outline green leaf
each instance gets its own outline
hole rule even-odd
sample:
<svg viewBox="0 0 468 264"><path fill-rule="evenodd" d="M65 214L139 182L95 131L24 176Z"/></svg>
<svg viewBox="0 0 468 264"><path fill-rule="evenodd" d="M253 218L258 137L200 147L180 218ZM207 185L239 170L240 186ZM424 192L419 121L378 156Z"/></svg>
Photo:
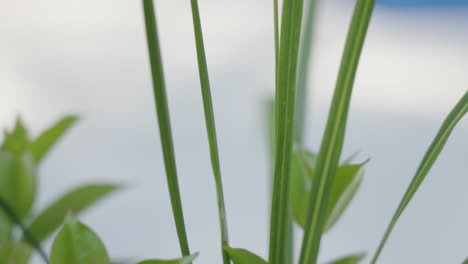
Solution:
<svg viewBox="0 0 468 264"><path fill-rule="evenodd" d="M289 175L291 167L291 156L293 144L293 134L295 99L296 73L301 29L303 0L284 0L283 4L280 41L278 59L278 66L276 70L276 95L275 99L276 109L276 130L275 137L276 142L275 146L276 150L271 214L270 231L269 260L271 264L278 264L283 262L286 258L288 246L287 245L290 227L289 188Z"/></svg>
<svg viewBox="0 0 468 264"><path fill-rule="evenodd" d="M221 238L221 245L225 245L229 244L227 223L221 173L219 158L217 139L213 109L207 65L201 24L198 4L198 0L192 0L191 2L194 30L196 42L196 46L199 72L202 94L205 117L208 138L210 151L210 156L216 189ZM223 264L229 264L229 256L222 250L223 260Z"/></svg>
<svg viewBox="0 0 468 264"><path fill-rule="evenodd" d="M244 249L238 248L233 248L226 246L224 246L224 250L229 254L232 259L234 264L267 264L267 262L260 257L249 251Z"/></svg>
<svg viewBox="0 0 468 264"><path fill-rule="evenodd" d="M17 243L9 241L0 241L0 264L27 264L29 261L32 252L32 248L28 245L24 243L18 242Z"/></svg>
<svg viewBox="0 0 468 264"><path fill-rule="evenodd" d="M334 93L328 118L326 127L317 159L317 166L315 172L314 182L309 199L306 221L300 257L300 264L316 264L322 235L326 223L330 197L332 193L332 188L339 162L343 145L347 119L352 90L359 59L367 30L374 5L374 0L358 0L354 12L347 38L344 52Z"/></svg>
<svg viewBox="0 0 468 264"><path fill-rule="evenodd" d="M198 255L198 253L193 254L193 255L177 259L169 260L147 260L137 263L140 264L189 264L193 262Z"/></svg>
<svg viewBox="0 0 468 264"><path fill-rule="evenodd" d="M0 211L0 243L4 241L10 240L11 238L13 225L6 214L2 211Z"/></svg>
<svg viewBox="0 0 468 264"><path fill-rule="evenodd" d="M109 264L110 261L105 247L98 236L88 227L80 222L70 213L68 213L65 219L63 227L53 242L50 259L50 264L85 264L83 263Z"/></svg>
<svg viewBox="0 0 468 264"><path fill-rule="evenodd" d="M35 164L32 157L29 153L25 152L14 154L8 151L0 150L0 195L19 217L22 218L28 215L33 204L36 192L36 171Z"/></svg>
<svg viewBox="0 0 468 264"><path fill-rule="evenodd" d="M48 264L48 260L47 256L45 252L41 247L40 243L37 240L29 231L22 222L20 218L15 214L14 210L10 206L4 199L0 197L0 210L8 217L10 221L20 228L20 229L23 233L24 238L25 236L25 241L29 243L33 248L37 250L40 255L44 260L47 264ZM1 240L0 243L2 242Z"/></svg>
<svg viewBox="0 0 468 264"><path fill-rule="evenodd" d="M461 263L464 264L468 264L468 258L466 259Z"/></svg>
<svg viewBox="0 0 468 264"><path fill-rule="evenodd" d="M32 222L29 228L30 232L40 241L43 241L59 227L68 211L71 211L78 214L108 195L119 189L119 185L111 184L99 184L94 185L88 185L76 188L57 200L35 218Z"/></svg>
<svg viewBox="0 0 468 264"><path fill-rule="evenodd" d="M151 0L143 0L143 4L145 20L147 40L153 85L154 96L156 105L156 110L159 127L159 131L167 178L172 208L182 255L186 256L190 255L190 253L186 231L180 194L172 135L168 105L164 78L162 61L153 1Z"/></svg>
<svg viewBox="0 0 468 264"><path fill-rule="evenodd" d="M407 189L382 238L371 262L375 264L379 256L395 225L402 214L422 183L440 154L456 124L459 122L468 111L468 90L458 102L446 118L434 139L425 154L410 184Z"/></svg>
<svg viewBox="0 0 468 264"><path fill-rule="evenodd" d="M18 117L15 124L15 128L11 132L5 131L4 141L2 145L1 149L11 152L16 155L24 152L28 150L30 143L28 133L22 122L20 118Z"/></svg>
<svg viewBox="0 0 468 264"><path fill-rule="evenodd" d="M364 253L358 253L360 254L355 254L351 255L341 258L328 262L326 263L329 264L358 264L362 262L366 256L366 254Z"/></svg>
<svg viewBox="0 0 468 264"><path fill-rule="evenodd" d="M293 155L293 164L291 174L291 206L295 219L300 226L304 228L311 187L314 183L315 168L316 157L313 153L303 150L296 150ZM324 228L324 232L328 231L339 219L354 197L362 181L363 175L363 167L365 163L354 165L349 164L340 166L337 170L331 190L331 194L326 219L326 224Z"/></svg>
<svg viewBox="0 0 468 264"><path fill-rule="evenodd" d="M341 216L350 203L354 197L362 182L363 174L363 168L364 164L360 164L356 165L344 165L338 168L335 177L331 191L331 195L330 197L326 219L326 223L324 229L326 231L330 229L337 221Z"/></svg>
<svg viewBox="0 0 468 264"><path fill-rule="evenodd" d="M37 165L43 158L48 152L51 148L65 133L78 119L78 116L71 115L63 118L56 122L53 126L46 130L37 138L31 143L30 148Z"/></svg>

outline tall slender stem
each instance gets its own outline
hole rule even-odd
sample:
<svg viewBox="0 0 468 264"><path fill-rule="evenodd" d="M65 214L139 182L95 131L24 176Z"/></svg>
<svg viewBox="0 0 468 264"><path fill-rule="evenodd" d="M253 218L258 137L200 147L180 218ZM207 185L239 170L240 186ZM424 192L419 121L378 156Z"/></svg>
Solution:
<svg viewBox="0 0 468 264"><path fill-rule="evenodd" d="M206 125L210 151L210 155L213 173L216 187L219 219L221 232L221 249L223 257L223 263L226 264L230 263L229 255L223 250L223 246L227 246L229 242L224 198L220 165L218 148L214 115L210 87L205 51L201 24L198 4L198 0L191 0L192 12L198 62L200 80L203 100Z"/></svg>
<svg viewBox="0 0 468 264"><path fill-rule="evenodd" d="M186 233L182 205L180 195L176 164L173 143L167 99L165 85L161 55L155 14L153 0L143 0L143 4L150 63L152 76L155 102L162 148L171 203L181 251L184 256L189 256L190 252Z"/></svg>

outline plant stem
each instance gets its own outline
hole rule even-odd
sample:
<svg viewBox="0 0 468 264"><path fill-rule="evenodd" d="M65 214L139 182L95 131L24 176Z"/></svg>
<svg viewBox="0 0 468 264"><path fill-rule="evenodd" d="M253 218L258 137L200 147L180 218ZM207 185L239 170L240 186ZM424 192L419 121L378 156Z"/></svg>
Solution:
<svg viewBox="0 0 468 264"><path fill-rule="evenodd" d="M221 247L223 258L223 263L226 264L230 263L229 255L223 250L223 246L229 246L227 224L224 198L218 148L215 123L210 87L207 65L202 31L198 4L198 0L191 0L192 12L196 44L199 72L203 101L206 125L210 151L210 155L213 173L216 187L218 210L221 233Z"/></svg>
<svg viewBox="0 0 468 264"><path fill-rule="evenodd" d="M189 256L190 252L185 228L183 212L180 195L172 136L168 106L166 94L164 76L158 36L156 19L153 2L152 0L143 0L143 4L150 63L153 83L154 96L156 105L156 109L159 126L160 137L166 172L168 185L173 213L177 231L181 251L184 256Z"/></svg>
<svg viewBox="0 0 468 264"><path fill-rule="evenodd" d="M284 263L285 258L288 228L287 221L290 213L289 206L289 177L293 139L296 74L301 28L303 0L283 0L283 6L281 28L281 42L279 48L276 82L276 96L275 100L276 108L276 142L275 146L276 150L274 175L270 231L269 264L280 264Z"/></svg>
<svg viewBox="0 0 468 264"><path fill-rule="evenodd" d="M311 55L313 44L313 35L315 27L315 23L317 0L309 0L307 6L301 39L299 62L297 74L296 100L295 119L295 142L300 145L302 145L304 139L305 121L305 117L307 109L306 103L307 99L307 86L311 65Z"/></svg>
<svg viewBox="0 0 468 264"><path fill-rule="evenodd" d="M338 166L344 139L347 118L353 85L362 48L367 31L374 4L374 0L358 0L355 7L353 16L347 38L343 56L327 123L319 153L317 159L317 165L315 173L315 181L312 187L309 202L309 206L304 231L300 261L301 264L315 264L317 261L321 238L326 218L328 202L330 195L335 173Z"/></svg>
<svg viewBox="0 0 468 264"><path fill-rule="evenodd" d="M14 211L7 203L4 199L0 197L0 208L10 220L13 223L20 227L21 230L26 241L28 241L31 246L37 251L46 264L50 263L49 262L47 255L40 245L40 243L21 221L21 219L16 215Z"/></svg>

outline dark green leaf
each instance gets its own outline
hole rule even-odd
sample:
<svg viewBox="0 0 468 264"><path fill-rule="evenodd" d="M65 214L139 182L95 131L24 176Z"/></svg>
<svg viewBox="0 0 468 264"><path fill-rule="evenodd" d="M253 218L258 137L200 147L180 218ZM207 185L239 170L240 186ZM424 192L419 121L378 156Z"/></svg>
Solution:
<svg viewBox="0 0 468 264"><path fill-rule="evenodd" d="M140 264L189 264L193 262L198 255L198 253L193 254L193 255L177 259L169 260L147 260L137 263Z"/></svg>
<svg viewBox="0 0 468 264"><path fill-rule="evenodd" d="M48 152L51 148L65 133L78 119L78 117L71 115L72 116L67 116L61 119L55 124L42 133L42 134L31 143L30 148L36 162L38 165L43 158Z"/></svg>
<svg viewBox="0 0 468 264"><path fill-rule="evenodd" d="M120 187L114 184L97 184L95 185L88 185L77 188L60 198L41 213L35 218L29 228L30 232L40 241L44 240L61 225L65 215L69 210L77 214L81 212L116 190Z"/></svg>
<svg viewBox="0 0 468 264"><path fill-rule="evenodd" d="M269 262L272 264L278 264L285 261L287 253L289 232L291 229L290 221L289 194L289 177L291 166L291 155L293 146L294 120L296 73L301 30L302 16L303 0L285 0L283 3L281 28L281 32L277 67L276 72L276 95L275 100L276 110L275 125L276 129L275 138L276 142L275 146L276 150L274 175L270 229Z"/></svg>
<svg viewBox="0 0 468 264"><path fill-rule="evenodd" d="M361 52L363 46L374 4L374 0L357 0L354 12L347 38L336 85L326 126L319 153L317 159L317 166L309 200L300 259L300 264L316 264L322 235L326 223L330 197L332 193L332 188L339 162L343 145L350 102L355 77Z"/></svg>
<svg viewBox="0 0 468 264"><path fill-rule="evenodd" d="M98 236L88 227L80 222L70 213L68 213L65 219L63 227L55 239L53 243L50 259L50 264L82 264L86 263L93 264L109 264L110 261L105 247Z"/></svg>
<svg viewBox="0 0 468 264"><path fill-rule="evenodd" d="M267 264L267 262L260 257L252 253L247 250L239 248L231 248L225 245L224 249L230 256L233 261L234 264Z"/></svg>
<svg viewBox="0 0 468 264"><path fill-rule="evenodd" d="M0 241L0 264L27 264L29 261L32 252L32 248L26 244L19 242L15 243L10 241Z"/></svg>
<svg viewBox="0 0 468 264"><path fill-rule="evenodd" d="M451 133L457 124L468 111L468 90L455 106L446 118L434 139L425 154L416 172L401 201L388 226L373 258L371 263L376 263L379 256L395 225L401 215L415 194L427 175L443 149Z"/></svg>
<svg viewBox="0 0 468 264"><path fill-rule="evenodd" d="M188 243L180 194L173 143L169 112L165 85L161 53L159 43L156 19L153 0L143 0L143 4L149 54L153 86L154 95L156 106L156 110L159 127L159 131L167 178L172 208L182 255L186 256L190 255L190 251Z"/></svg>
<svg viewBox="0 0 468 264"><path fill-rule="evenodd" d="M341 258L328 262L326 263L329 264L357 264L361 263L364 259L366 255L365 253L361 253L357 254L351 255Z"/></svg>

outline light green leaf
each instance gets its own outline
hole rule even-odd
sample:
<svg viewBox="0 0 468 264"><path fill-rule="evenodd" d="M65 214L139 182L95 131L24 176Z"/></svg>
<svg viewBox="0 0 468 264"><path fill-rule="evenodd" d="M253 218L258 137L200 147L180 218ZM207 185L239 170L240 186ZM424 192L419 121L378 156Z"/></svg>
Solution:
<svg viewBox="0 0 468 264"><path fill-rule="evenodd" d="M308 151L297 149L293 155L293 164L291 174L291 206L295 220L302 227L304 227L308 205L311 187L314 182L316 155ZM354 165L349 164L338 167L331 190L331 194L326 219L326 224L323 232L327 232L339 219L354 197L362 181L363 175L363 167L365 163Z"/></svg>
<svg viewBox="0 0 468 264"><path fill-rule="evenodd" d="M229 254L234 264L267 264L267 262L260 257L253 253L247 250L239 248L233 248L226 246L224 246L224 250Z"/></svg>
<svg viewBox="0 0 468 264"><path fill-rule="evenodd" d="M443 123L434 139L425 154L410 184L407 189L382 238L371 262L375 264L396 223L424 180L443 149L451 133L457 124L468 111L468 90L458 102L446 118Z"/></svg>
<svg viewBox="0 0 468 264"><path fill-rule="evenodd" d="M71 211L76 214L81 212L94 204L101 199L119 189L119 185L111 184L96 184L94 185L88 185L77 188L57 200L35 218L29 228L30 232L40 241L44 240L60 226L67 212Z"/></svg>
<svg viewBox="0 0 468 264"><path fill-rule="evenodd" d="M317 260L321 239L326 222L332 188L339 162L343 145L349 108L353 86L358 64L374 5L374 0L357 0L347 37L338 77L325 130L317 160L317 166L309 200L305 227L300 258L300 264L316 264Z"/></svg>
<svg viewBox="0 0 468 264"><path fill-rule="evenodd" d="M29 153L25 152L14 154L8 151L0 150L0 195L11 208L18 217L22 218L28 215L33 204L36 192L36 176L35 165L31 155Z"/></svg>
<svg viewBox="0 0 468 264"><path fill-rule="evenodd" d="M275 136L276 144L275 165L274 174L270 230L269 261L272 264L279 264L284 262L287 256L289 231L291 228L289 201L289 176L291 168L291 157L293 145L295 96L296 74L299 47L301 31L303 0L284 0L283 4L278 63L276 70L276 90L275 103L276 107L275 124L276 131Z"/></svg>
<svg viewBox="0 0 468 264"><path fill-rule="evenodd" d="M50 259L50 264L82 264L86 263L93 264L109 264L110 261L105 247L98 236L88 227L80 222L70 213L68 213L65 219L63 227L55 239L53 243Z"/></svg>
<svg viewBox="0 0 468 264"><path fill-rule="evenodd" d="M39 164L43 158L48 152L51 148L65 133L78 119L78 117L73 115L65 117L61 119L51 127L43 132L39 137L32 141L30 145L30 149L33 155L36 164Z"/></svg>
<svg viewBox="0 0 468 264"><path fill-rule="evenodd" d="M15 124L15 128L11 132L5 131L4 141L2 145L1 149L8 151L16 155L26 152L28 150L30 143L28 133L22 122L22 120L18 117Z"/></svg>
<svg viewBox="0 0 468 264"><path fill-rule="evenodd" d="M344 165L338 168L333 184L327 212L326 223L324 229L326 231L330 229L336 223L350 203L354 197L362 182L363 176L363 168L364 164L360 164L356 165Z"/></svg>
<svg viewBox="0 0 468 264"><path fill-rule="evenodd" d="M171 203L182 255L190 255L190 251L187 236L179 187L178 178L172 134L168 104L167 100L166 91L161 54L154 5L152 0L143 0L143 5L145 21L148 48L153 84L154 97L156 106L156 111L162 148Z"/></svg>
<svg viewBox="0 0 468 264"><path fill-rule="evenodd" d="M0 241L0 264L27 264L32 252L32 248L26 244L20 242L16 243L9 241Z"/></svg>
<svg viewBox="0 0 468 264"><path fill-rule="evenodd" d="M139 262L138 264L189 264L193 262L198 255L198 253L193 254L193 255L177 259L169 260L147 260Z"/></svg>
<svg viewBox="0 0 468 264"><path fill-rule="evenodd" d="M358 264L362 262L366 256L366 254L364 253L358 253L360 254L355 254L351 255L341 258L328 262L326 263L329 264Z"/></svg>

